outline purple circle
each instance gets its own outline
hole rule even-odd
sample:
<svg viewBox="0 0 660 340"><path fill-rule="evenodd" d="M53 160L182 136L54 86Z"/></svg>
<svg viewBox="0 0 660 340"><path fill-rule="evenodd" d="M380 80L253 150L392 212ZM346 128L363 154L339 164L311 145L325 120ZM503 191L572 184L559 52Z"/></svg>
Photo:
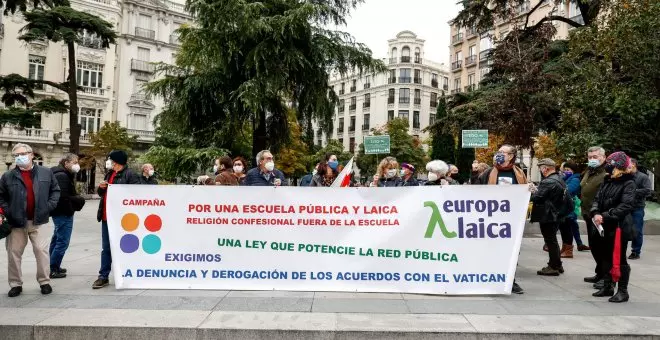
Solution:
<svg viewBox="0 0 660 340"><path fill-rule="evenodd" d="M126 234L121 238L120 242L120 246L121 250L125 253L132 253L138 250L139 246L139 240L137 236L130 234Z"/></svg>

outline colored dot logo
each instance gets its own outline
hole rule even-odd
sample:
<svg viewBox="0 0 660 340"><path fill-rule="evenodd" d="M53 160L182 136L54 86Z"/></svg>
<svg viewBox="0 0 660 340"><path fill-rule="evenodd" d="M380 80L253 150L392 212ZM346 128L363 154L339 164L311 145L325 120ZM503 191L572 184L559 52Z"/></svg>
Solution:
<svg viewBox="0 0 660 340"><path fill-rule="evenodd" d="M121 226L127 233L120 240L120 249L125 253L135 253L140 247L140 240L133 232L138 230L140 223L140 219L135 213L126 213L121 220ZM156 234L147 234L142 240L142 250L148 254L155 254L159 252L161 248L161 240ZM155 233L160 231L162 227L162 219L157 215L152 214L146 217L143 222L146 230L151 233Z"/></svg>

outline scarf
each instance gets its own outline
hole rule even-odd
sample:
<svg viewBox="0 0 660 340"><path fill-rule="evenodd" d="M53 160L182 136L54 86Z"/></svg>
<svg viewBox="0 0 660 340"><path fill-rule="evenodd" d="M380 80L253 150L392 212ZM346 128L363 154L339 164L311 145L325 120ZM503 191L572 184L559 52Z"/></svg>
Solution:
<svg viewBox="0 0 660 340"><path fill-rule="evenodd" d="M528 183L522 169L516 166L512 166L510 169L512 168L514 172L518 184L526 184ZM499 174L498 167L496 166L497 167L493 167L489 175L488 184L491 185L496 185L498 180L498 174ZM500 168L499 170L509 170L504 167L505 168Z"/></svg>

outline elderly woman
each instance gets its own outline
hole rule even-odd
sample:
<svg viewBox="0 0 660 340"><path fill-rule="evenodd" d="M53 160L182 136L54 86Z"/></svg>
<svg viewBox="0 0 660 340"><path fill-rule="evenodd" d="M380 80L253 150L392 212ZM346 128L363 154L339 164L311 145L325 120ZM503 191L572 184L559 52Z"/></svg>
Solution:
<svg viewBox="0 0 660 340"><path fill-rule="evenodd" d="M373 181L370 185L370 187L394 187L398 186L401 180L399 176L399 165L395 157L386 157L379 163L377 174L373 176Z"/></svg>
<svg viewBox="0 0 660 340"><path fill-rule="evenodd" d="M312 178L310 185L310 187L330 187L337 177L337 173L331 167L327 162L323 161L318 164L316 168L317 172ZM335 165L335 169L337 168Z"/></svg>
<svg viewBox="0 0 660 340"><path fill-rule="evenodd" d="M446 178L449 171L449 166L444 161L438 160L434 160L426 164L426 169L428 172L428 180L425 185L431 186L436 185L450 185Z"/></svg>
<svg viewBox="0 0 660 340"><path fill-rule="evenodd" d="M633 179L633 170L630 159L624 152L616 152L608 156L604 164L607 174L594 199L591 210L591 214L594 225L603 227L604 249L604 256L600 259L603 269L606 273L603 288L592 295L598 297L612 296L608 301L617 303L629 301L628 286L631 270L627 262L626 254L628 242L632 237L633 224L631 214L634 209L636 185ZM614 286L618 280L618 292L614 295Z"/></svg>

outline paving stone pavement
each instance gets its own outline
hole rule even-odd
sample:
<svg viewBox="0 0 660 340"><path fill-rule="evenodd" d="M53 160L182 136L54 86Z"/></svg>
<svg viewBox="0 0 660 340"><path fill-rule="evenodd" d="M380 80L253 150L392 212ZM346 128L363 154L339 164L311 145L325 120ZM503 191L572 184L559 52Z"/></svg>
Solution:
<svg viewBox="0 0 660 340"><path fill-rule="evenodd" d="M575 258L564 260L565 274L559 277L539 277L535 272L547 263L547 255L542 250L542 239L529 232L523 242L517 274L517 282L526 290L524 295L498 296L440 296L412 294L314 292L264 291L117 290L112 286L97 291L91 288L100 264L101 225L95 220L97 201L90 201L75 219L71 245L65 257L63 266L70 271L67 278L52 281L53 295L41 296L35 279L36 271L34 257L28 244L23 261L24 293L16 298L8 298L3 290L0 295L0 315L13 314L15 319L0 319L0 325L17 324L21 324L20 315L29 315L31 321L53 323L66 310L67 320L75 323L75 318L91 318L90 314L101 310L110 313L135 313L176 311L176 315L189 315L196 327L201 327L203 322L212 324L224 314L225 320L241 320L249 313L254 317L269 319L271 315L298 315L292 322L304 324L299 315L317 315L310 320L351 316L351 322L359 324L360 316L383 314L374 324L387 323L388 317L424 323L424 314L459 330L468 324L470 329L499 331L507 329L521 331L543 328L539 318L554 317L556 322L569 326L577 320L585 320L587 330L604 324L617 325L626 317L633 317L636 329L642 328L654 335L660 336L660 236L646 237L641 260L631 261L632 273L630 290L631 300L623 304L611 304L605 299L592 297L593 290L582 278L593 274L593 260L589 252L575 252ZM0 254L0 279L7 291L7 255L3 250ZM151 314L144 322L154 319L166 324L167 316L159 318Z"/></svg>

